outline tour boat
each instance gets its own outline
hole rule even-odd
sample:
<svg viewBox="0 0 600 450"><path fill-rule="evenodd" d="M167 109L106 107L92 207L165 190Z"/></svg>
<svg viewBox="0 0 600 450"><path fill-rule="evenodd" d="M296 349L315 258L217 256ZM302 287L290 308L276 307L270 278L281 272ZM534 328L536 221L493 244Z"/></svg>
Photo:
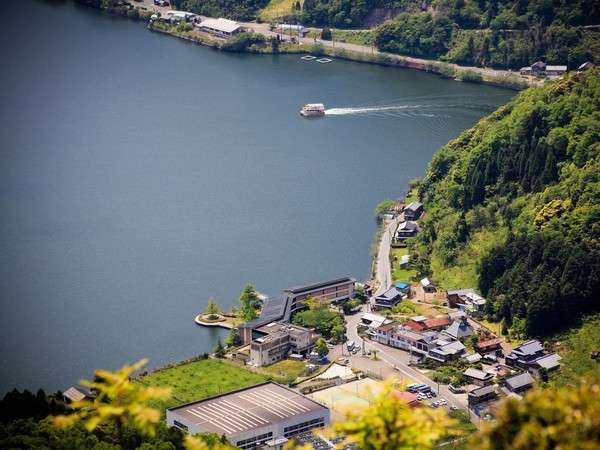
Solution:
<svg viewBox="0 0 600 450"><path fill-rule="evenodd" d="M300 114L304 117L310 117L325 116L325 106L321 102L316 104L308 104L304 105L302 109L300 110Z"/></svg>

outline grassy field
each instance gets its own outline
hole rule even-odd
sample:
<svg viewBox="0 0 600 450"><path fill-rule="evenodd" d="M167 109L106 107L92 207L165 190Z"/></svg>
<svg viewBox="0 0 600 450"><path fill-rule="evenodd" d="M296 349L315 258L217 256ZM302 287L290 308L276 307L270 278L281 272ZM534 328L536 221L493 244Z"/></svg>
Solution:
<svg viewBox="0 0 600 450"><path fill-rule="evenodd" d="M391 248L392 266L392 278L394 282L400 281L409 282L417 275L415 270L411 269L402 269L399 267L401 256L408 254L408 248Z"/></svg>
<svg viewBox="0 0 600 450"><path fill-rule="evenodd" d="M256 369L268 376L280 379L283 381L290 382L304 375L305 363L304 361L287 360L283 360L274 364Z"/></svg>
<svg viewBox="0 0 600 450"><path fill-rule="evenodd" d="M193 401L261 383L267 380L268 376L255 373L241 367L223 361L209 359L185 363L177 366L156 371L139 379L140 383L151 386L170 387L172 391L172 398L165 402L159 402L152 405L162 410L179 404Z"/></svg>
<svg viewBox="0 0 600 450"><path fill-rule="evenodd" d="M271 0L267 6L259 13L259 18L263 21L268 22L277 20L279 18L289 15L293 12L293 8L297 0ZM303 0L300 0L300 4L303 5Z"/></svg>

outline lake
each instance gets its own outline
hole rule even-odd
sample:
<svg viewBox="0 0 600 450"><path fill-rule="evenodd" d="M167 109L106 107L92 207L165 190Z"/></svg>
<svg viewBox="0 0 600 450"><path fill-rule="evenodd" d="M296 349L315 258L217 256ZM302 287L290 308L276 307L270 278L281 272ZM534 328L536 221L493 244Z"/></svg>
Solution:
<svg viewBox="0 0 600 450"><path fill-rule="evenodd" d="M375 228L373 209L380 200L402 196L410 178L421 176L435 150L514 95L512 91L446 80L421 72L340 61L324 64L301 60L299 55L263 56L221 53L146 30L144 25L65 2L22 1L4 3L0 47L4 61L0 76L0 331L0 393L16 387L64 389L99 367L113 369L148 356L152 367L211 350L222 331L197 327L192 320L212 295L223 308L234 305L245 282L253 282L262 293L276 294L284 287L345 275L366 279L370 266L370 248ZM307 102L325 102L328 116L313 120L301 119L297 111Z"/></svg>

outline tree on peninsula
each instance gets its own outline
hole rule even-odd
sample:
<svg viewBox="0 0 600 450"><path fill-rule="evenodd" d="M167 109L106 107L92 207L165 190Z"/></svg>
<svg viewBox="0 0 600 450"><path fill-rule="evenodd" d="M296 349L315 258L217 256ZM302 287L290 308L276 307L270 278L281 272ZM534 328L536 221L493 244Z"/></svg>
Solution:
<svg viewBox="0 0 600 450"><path fill-rule="evenodd" d="M216 318L217 314L218 315L220 310L218 305L216 301L213 297L209 297L207 307L205 312L211 319Z"/></svg>
<svg viewBox="0 0 600 450"><path fill-rule="evenodd" d="M258 317L257 313L256 308L260 302L258 295L255 288L252 284L248 283L245 286L240 296L240 315L242 319L246 322L250 321Z"/></svg>

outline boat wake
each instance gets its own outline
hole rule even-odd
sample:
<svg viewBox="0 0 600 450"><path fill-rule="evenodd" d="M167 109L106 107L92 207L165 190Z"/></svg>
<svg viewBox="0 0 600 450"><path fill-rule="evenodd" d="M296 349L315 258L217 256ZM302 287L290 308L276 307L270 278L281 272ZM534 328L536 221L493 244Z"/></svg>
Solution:
<svg viewBox="0 0 600 450"><path fill-rule="evenodd" d="M429 107L429 105L398 105L394 106L366 107L357 107L337 108L325 109L325 115L337 116L342 115L356 115L373 113L388 112L407 110L416 109L421 109Z"/></svg>

